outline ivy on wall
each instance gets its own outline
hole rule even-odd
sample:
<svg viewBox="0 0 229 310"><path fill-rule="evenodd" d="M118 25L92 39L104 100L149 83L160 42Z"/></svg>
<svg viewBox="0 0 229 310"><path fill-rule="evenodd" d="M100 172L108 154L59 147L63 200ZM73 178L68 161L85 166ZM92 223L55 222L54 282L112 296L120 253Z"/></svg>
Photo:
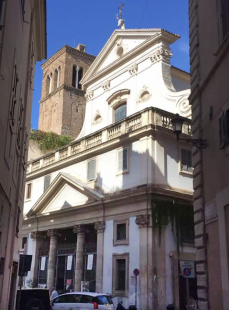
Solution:
<svg viewBox="0 0 229 310"><path fill-rule="evenodd" d="M72 140L73 139L69 136L65 135L59 135L52 132L45 132L38 130L31 130L30 133L30 139L35 141L37 142L40 149L46 151L51 151L69 144Z"/></svg>
<svg viewBox="0 0 229 310"><path fill-rule="evenodd" d="M153 226L158 228L159 236L159 244L161 240L161 234L163 227L166 227L171 222L173 233L177 243L177 248L178 252L181 245L182 247L184 243L194 243L194 220L193 209L192 205L190 205L174 201L159 200L154 197L151 206L152 206L152 210Z"/></svg>

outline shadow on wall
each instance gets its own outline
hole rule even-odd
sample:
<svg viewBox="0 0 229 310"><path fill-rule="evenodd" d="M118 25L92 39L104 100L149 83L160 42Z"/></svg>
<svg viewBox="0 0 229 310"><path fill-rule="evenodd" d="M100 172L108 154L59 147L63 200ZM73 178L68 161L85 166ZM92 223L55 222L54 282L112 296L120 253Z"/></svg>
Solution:
<svg viewBox="0 0 229 310"><path fill-rule="evenodd" d="M169 189L181 191L192 191L192 183L189 181L194 177L188 174L184 176L179 174L180 156L180 147L174 143L174 140L169 141L169 139L164 141L158 140L156 142L156 147L154 139L152 142L152 149L141 153L135 150L138 145L141 141L133 142L129 147L126 143L123 147L124 148L128 146L128 153L129 167L128 171L121 173L117 173L117 168L110 164L106 166L105 173L98 173L95 184L95 188L104 194L120 192L120 191L132 188L141 187L145 187L148 185L152 185L156 188ZM116 173L114 184L110 184L110 179L106 176L110 173L111 174ZM117 158L117 152L116 155L116 166L118 165ZM110 163L113 162L111 157ZM120 147L122 142L120 139ZM155 157L157 162L154 161Z"/></svg>

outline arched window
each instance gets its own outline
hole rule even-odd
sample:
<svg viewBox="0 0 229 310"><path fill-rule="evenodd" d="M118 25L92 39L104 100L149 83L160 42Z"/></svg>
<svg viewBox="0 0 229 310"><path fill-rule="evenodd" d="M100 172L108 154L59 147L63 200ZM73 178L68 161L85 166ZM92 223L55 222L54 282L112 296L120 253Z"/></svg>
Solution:
<svg viewBox="0 0 229 310"><path fill-rule="evenodd" d="M52 75L51 73L48 77L49 81L49 95L52 91Z"/></svg>
<svg viewBox="0 0 229 310"><path fill-rule="evenodd" d="M76 87L76 81L77 73L77 69L76 65L73 66L72 81L72 86L75 87Z"/></svg>
<svg viewBox="0 0 229 310"><path fill-rule="evenodd" d="M82 89L82 87L80 83L81 78L82 80L83 74L83 68L80 68L75 65L73 67L72 82L72 86L79 89Z"/></svg>
<svg viewBox="0 0 229 310"><path fill-rule="evenodd" d="M83 68L80 68L78 72L78 86L77 87L78 89L82 89L82 84L81 86L80 82L83 76Z"/></svg>
<svg viewBox="0 0 229 310"><path fill-rule="evenodd" d="M125 103L121 104L123 105L118 106L115 110L115 122L117 122L125 118L126 118L127 110L127 104Z"/></svg>
<svg viewBox="0 0 229 310"><path fill-rule="evenodd" d="M60 66L57 70L57 89L60 85L60 69L61 71Z"/></svg>

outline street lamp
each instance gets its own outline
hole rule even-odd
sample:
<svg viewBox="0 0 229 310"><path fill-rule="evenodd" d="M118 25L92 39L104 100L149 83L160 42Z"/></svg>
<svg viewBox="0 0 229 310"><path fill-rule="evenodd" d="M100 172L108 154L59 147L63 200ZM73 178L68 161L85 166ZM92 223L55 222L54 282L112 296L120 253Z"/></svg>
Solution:
<svg viewBox="0 0 229 310"><path fill-rule="evenodd" d="M180 117L179 113L178 115L177 113L174 118L171 121L172 126L173 130L176 135L177 139L177 141L182 140L188 143L190 143L192 144L199 149L205 149L207 146L207 140L199 139L180 139L179 137L182 132L182 127L184 122L184 118Z"/></svg>

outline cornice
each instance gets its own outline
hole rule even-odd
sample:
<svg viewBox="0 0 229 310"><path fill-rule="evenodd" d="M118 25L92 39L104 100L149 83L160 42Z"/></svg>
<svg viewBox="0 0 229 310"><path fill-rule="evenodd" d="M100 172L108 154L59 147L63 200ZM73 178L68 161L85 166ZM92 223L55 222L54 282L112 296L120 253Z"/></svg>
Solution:
<svg viewBox="0 0 229 310"><path fill-rule="evenodd" d="M54 61L58 58L65 52L71 53L72 54L77 55L86 59L93 60L93 62L96 57L96 56L83 52L80 51L74 48L69 46L70 45L65 45L55 53L41 65L41 67L43 70Z"/></svg>
<svg viewBox="0 0 229 310"><path fill-rule="evenodd" d="M94 62L85 75L81 82L84 86L90 83L95 79L95 76L88 78L91 74L93 74L97 68L100 61L105 55L108 50L109 52L109 45L111 46L120 35L126 36L132 32L135 35L146 35L152 32L156 32L148 39L141 44L136 47L116 60L99 72L96 78L102 75L106 72L112 69L118 65L118 66L122 63L128 60L130 56L134 55L137 50L140 50L155 41L159 38L163 38L169 42L170 44L179 38L179 36L168 32L162 29L143 29L139 30L135 29L128 29L124 30L120 29L121 30L115 30L101 51Z"/></svg>
<svg viewBox="0 0 229 310"><path fill-rule="evenodd" d="M33 7L34 13L34 25L33 30L36 37L35 43L36 57L36 61L40 61L47 58L47 34L46 36L47 30L47 25L46 21L47 19L46 4L46 0L36 0L38 1L34 1L34 9Z"/></svg>
<svg viewBox="0 0 229 310"><path fill-rule="evenodd" d="M62 89L73 92L74 93L77 95L84 97L85 93L85 91L78 89L77 88L65 85L61 85L61 86L56 89L56 90L52 92L47 96L39 101L39 103L43 103L44 102L48 99L54 95L58 92L62 90Z"/></svg>
<svg viewBox="0 0 229 310"><path fill-rule="evenodd" d="M189 73L174 66L171 66L171 74L172 78L173 76L185 81L185 82L190 83L190 75Z"/></svg>
<svg viewBox="0 0 229 310"><path fill-rule="evenodd" d="M193 194L177 189L167 189L165 185L144 184L137 187L130 188L123 191L106 195L102 203L97 203L73 207L67 209L55 211L49 214L38 214L24 219L22 229L23 233L32 231L28 224L35 224L38 232L39 233L50 230L59 230L63 228L72 227L75 225L94 224L98 222L101 229L104 228L103 223L108 220L120 218L124 215L129 217L134 216L143 215L147 213L150 215L152 210L147 207L141 206L140 208L129 211L122 208L120 211L120 206L127 204L136 204L139 202L147 202L150 196L159 200L167 200L172 201L176 200L177 203L192 205L193 203ZM75 219L76 215L81 215L80 219L77 223ZM109 209L113 210L118 208L119 212L110 212ZM50 219L54 219L55 224L50 224ZM57 223L59 219L64 219L63 223ZM91 212L92 216L88 216Z"/></svg>

